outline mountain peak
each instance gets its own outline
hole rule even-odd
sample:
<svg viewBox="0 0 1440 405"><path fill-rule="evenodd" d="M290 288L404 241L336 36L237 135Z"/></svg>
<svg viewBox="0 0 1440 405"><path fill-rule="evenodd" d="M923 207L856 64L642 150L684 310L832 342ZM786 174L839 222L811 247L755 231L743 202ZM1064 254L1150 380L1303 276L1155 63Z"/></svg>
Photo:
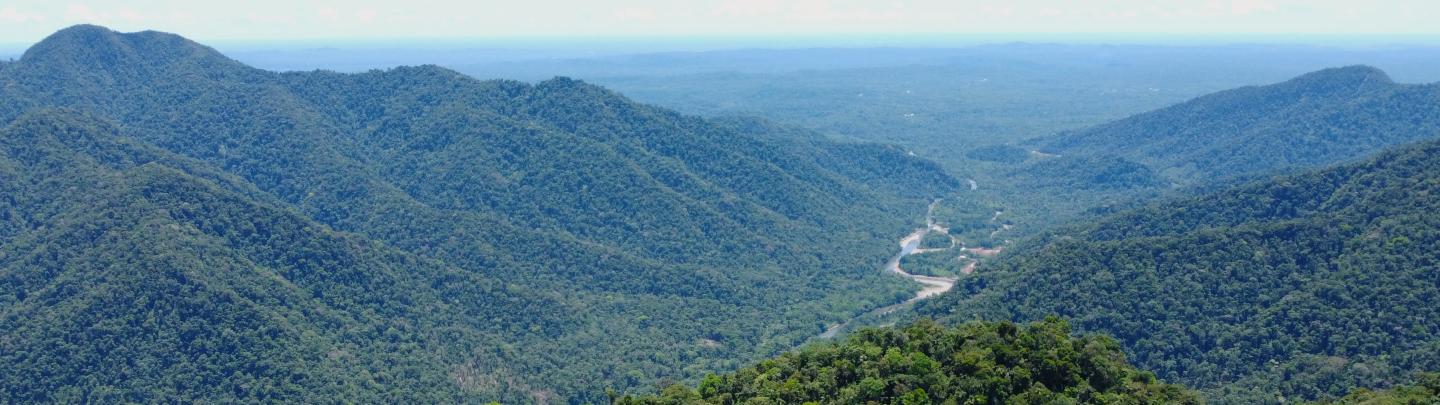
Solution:
<svg viewBox="0 0 1440 405"><path fill-rule="evenodd" d="M1321 91L1357 91L1362 90L1369 86L1386 86L1394 84L1393 80L1382 70L1371 66L1361 65L1352 65L1343 67L1329 68L1305 74L1290 80L1288 84L1299 86L1309 89Z"/></svg>
<svg viewBox="0 0 1440 405"><path fill-rule="evenodd" d="M70 36L99 36L116 34L120 34L106 27L92 24L78 24L69 27L63 28L50 35L47 39Z"/></svg>
<svg viewBox="0 0 1440 405"><path fill-rule="evenodd" d="M73 64L86 67L113 67L123 65L162 66L189 63L208 65L240 65L213 49L174 34L152 31L120 33L98 25L81 24L59 30L28 49L21 58L21 63L56 64Z"/></svg>

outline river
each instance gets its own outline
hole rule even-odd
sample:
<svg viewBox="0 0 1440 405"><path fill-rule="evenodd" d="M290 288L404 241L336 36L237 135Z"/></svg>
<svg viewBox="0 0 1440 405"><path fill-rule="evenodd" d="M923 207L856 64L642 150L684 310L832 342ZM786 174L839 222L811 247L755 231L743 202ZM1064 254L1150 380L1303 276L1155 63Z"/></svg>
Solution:
<svg viewBox="0 0 1440 405"><path fill-rule="evenodd" d="M922 289L913 297L902 302L879 308L866 313L865 315L884 315L906 306L927 298L935 296L950 290L958 280L954 278L937 277L912 274L904 271L900 265L901 260L906 256L914 253L927 233L933 230L943 229L936 225L933 218L933 212L941 201L937 199L929 205L926 215L926 226L916 230L899 241L900 251L886 263L884 270L915 281L923 285ZM824 339L833 338L852 321L847 321L828 328L817 337Z"/></svg>

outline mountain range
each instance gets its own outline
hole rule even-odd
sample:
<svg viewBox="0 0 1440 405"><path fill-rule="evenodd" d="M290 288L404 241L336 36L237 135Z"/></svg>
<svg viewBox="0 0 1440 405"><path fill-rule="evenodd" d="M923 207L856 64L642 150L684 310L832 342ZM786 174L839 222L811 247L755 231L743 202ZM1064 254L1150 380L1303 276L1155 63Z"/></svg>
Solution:
<svg viewBox="0 0 1440 405"><path fill-rule="evenodd" d="M1440 93L1435 85L1396 84L1376 68L1354 66L1313 72L1283 83L1225 91L1116 121L1026 142L973 149L968 158L1008 170L1000 175L1042 201L1013 210L902 146L841 142L811 130L751 117L702 118L636 102L605 88L562 77L533 83L476 79L433 65L358 72L275 72L252 68L178 35L81 25L59 31L0 67L0 369L0 397L7 402L161 402L850 403L1196 403L1255 403L1433 397L1440 356L1440 248ZM895 240L928 223L927 205L939 219L975 218L950 230L984 236L990 248L950 292L916 304L897 326L861 329L835 342L816 335L912 297L919 286L879 270L895 253ZM1044 208L1058 199L1087 216L1011 237L1002 217L1068 215Z"/></svg>
<svg viewBox="0 0 1440 405"><path fill-rule="evenodd" d="M959 183L928 162L883 145L837 144L819 139L776 141L775 124L714 122L632 102L608 90L563 77L542 82L481 81L432 65L344 75L325 71L277 73L251 68L180 36L156 32L119 33L93 25L60 30L0 69L0 122L5 123L0 286L3 308L7 397L35 400L164 401L293 400L331 396L359 401L440 401L498 398L510 401L597 401L605 389L642 386L664 378L689 378L792 347L853 314L901 300L917 287L877 272L891 237L915 225L930 197L956 189Z"/></svg>

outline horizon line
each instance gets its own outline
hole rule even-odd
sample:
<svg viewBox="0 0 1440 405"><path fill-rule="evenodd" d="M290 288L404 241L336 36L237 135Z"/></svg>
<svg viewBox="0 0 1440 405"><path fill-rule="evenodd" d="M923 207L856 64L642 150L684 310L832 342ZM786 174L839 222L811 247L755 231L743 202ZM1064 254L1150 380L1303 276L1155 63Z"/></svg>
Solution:
<svg viewBox="0 0 1440 405"><path fill-rule="evenodd" d="M184 33L155 29L123 31L96 24L75 24L64 27L33 41L0 40L0 52L25 49L66 28L83 25L102 27L118 33L131 33L151 31L175 34L201 44L231 45L386 45L447 45L511 43L515 45L622 44L712 45L729 42L735 45L764 42L772 46L753 49L833 48L953 48L992 45L1026 44L1093 45L1161 45L1187 46L1202 45L1225 46L1260 45L1330 47L1387 46L1440 47L1440 33L1325 33L1303 32L1284 33L1268 32L1249 33L1121 32L1003 32L900 33L884 32L746 34L742 33L638 34L586 35L582 34L446 36L338 37L258 38L222 38L208 39L188 36ZM854 41L873 41L868 44L836 44ZM774 41L791 42L775 45Z"/></svg>

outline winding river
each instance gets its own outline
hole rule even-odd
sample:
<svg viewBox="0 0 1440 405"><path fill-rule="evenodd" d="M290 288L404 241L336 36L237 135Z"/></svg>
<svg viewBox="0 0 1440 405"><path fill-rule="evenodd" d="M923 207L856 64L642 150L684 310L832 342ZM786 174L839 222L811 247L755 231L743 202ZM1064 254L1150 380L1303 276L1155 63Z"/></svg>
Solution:
<svg viewBox="0 0 1440 405"><path fill-rule="evenodd" d="M913 297L903 302L875 309L863 315L884 315L916 302L945 292L952 289L957 279L951 278L917 275L906 272L901 268L900 263L905 256L915 253L925 235L932 230L942 231L943 229L936 225L933 218L933 211L942 200L937 199L929 205L926 216L926 226L916 230L899 241L901 250L886 263L885 270L915 281L923 285L922 289ZM824 339L833 338L852 321L847 321L828 328L817 337Z"/></svg>

